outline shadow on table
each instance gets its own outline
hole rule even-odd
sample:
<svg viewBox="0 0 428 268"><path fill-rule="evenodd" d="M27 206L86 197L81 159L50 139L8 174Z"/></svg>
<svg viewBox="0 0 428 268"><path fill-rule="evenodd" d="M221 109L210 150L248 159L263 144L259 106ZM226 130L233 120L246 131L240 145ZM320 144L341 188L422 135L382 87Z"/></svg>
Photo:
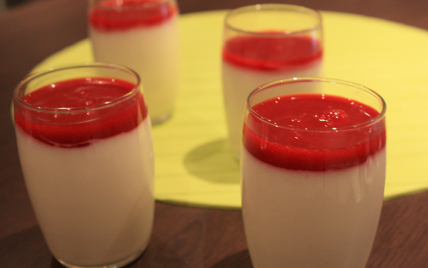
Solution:
<svg viewBox="0 0 428 268"><path fill-rule="evenodd" d="M53 257L52 258L51 264L50 268L67 268L67 267L63 265L57 260ZM139 259L136 259L135 261L123 267L124 268L130 268L135 267L135 266Z"/></svg>
<svg viewBox="0 0 428 268"><path fill-rule="evenodd" d="M25 229L23 229L9 235L6 235L0 238L0 267L26 268L27 267L48 267L51 255L41 233L40 229L36 224Z"/></svg>
<svg viewBox="0 0 428 268"><path fill-rule="evenodd" d="M215 264L210 268L251 268L253 267L251 261L248 250L244 250L235 254L228 256Z"/></svg>
<svg viewBox="0 0 428 268"><path fill-rule="evenodd" d="M240 184L239 169L239 163L233 156L227 141L224 137L201 145L193 149L185 155L184 164L189 173L201 179L220 184Z"/></svg>
<svg viewBox="0 0 428 268"><path fill-rule="evenodd" d="M53 256L52 258L51 264L50 268L63 268L66 266L64 266L57 261Z"/></svg>

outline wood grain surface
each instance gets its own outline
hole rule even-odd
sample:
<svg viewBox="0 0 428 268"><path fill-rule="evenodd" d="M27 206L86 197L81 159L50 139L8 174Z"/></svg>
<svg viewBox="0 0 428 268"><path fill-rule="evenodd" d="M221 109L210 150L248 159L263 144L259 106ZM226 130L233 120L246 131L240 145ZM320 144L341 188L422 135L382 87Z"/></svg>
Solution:
<svg viewBox="0 0 428 268"><path fill-rule="evenodd" d="M15 136L10 114L10 106L13 88L34 66L47 57L65 47L87 37L86 14L87 0L41 0L17 6L4 13L0 13L0 260L0 267L13 268L33 268L62 267L51 255L44 241L32 211L23 180L15 142ZM240 210L220 210L180 206L157 202L153 234L149 246L143 256L126 267L252 267L246 244ZM385 201L373 250L367 268L428 268L428 191L417 194ZM428 30L428 6L426 0L296 0L292 1L275 1L311 7L315 9L353 13L381 18L417 27ZM181 13L233 8L246 5L272 1L234 0L178 0Z"/></svg>

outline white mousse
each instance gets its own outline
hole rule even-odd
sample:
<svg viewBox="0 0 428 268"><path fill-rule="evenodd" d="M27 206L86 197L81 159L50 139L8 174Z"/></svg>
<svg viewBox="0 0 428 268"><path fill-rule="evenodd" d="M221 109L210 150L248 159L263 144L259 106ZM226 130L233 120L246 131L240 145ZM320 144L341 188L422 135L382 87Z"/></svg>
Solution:
<svg viewBox="0 0 428 268"><path fill-rule="evenodd" d="M147 246L151 232L154 212L154 201L153 184L154 176L153 153L150 129L150 122L147 117L139 126L131 131L108 138L94 141L88 147L74 148L63 148L50 146L35 139L16 126L17 143L26 184L39 224L49 247L56 258L70 265L81 266L99 266L133 259L140 255Z"/></svg>
<svg viewBox="0 0 428 268"><path fill-rule="evenodd" d="M320 76L322 60L320 60L298 67L294 70L278 71L264 71L252 70L248 68L244 68L228 63L223 60L222 68L223 93L229 137L229 142L235 157L239 160L242 132L243 118L246 102L249 95L255 89L264 84L275 81L295 77L309 77Z"/></svg>
<svg viewBox="0 0 428 268"><path fill-rule="evenodd" d="M368 158L366 162L358 166L342 170L322 172L302 171L294 171L276 167L260 161L243 148L241 161L243 194L242 201L242 208L247 239L254 268L274 268L292 267L305 268L364 268L369 256L379 220L383 199L385 172L385 148Z"/></svg>
<svg viewBox="0 0 428 268"><path fill-rule="evenodd" d="M124 65L134 70L140 75L145 97L152 123L155 124L165 120L172 114L177 94L179 79L179 39L178 14L174 14L171 18L161 23L155 25L135 27L129 29L119 30L100 30L89 25L89 33L92 43L95 61L104 62Z"/></svg>

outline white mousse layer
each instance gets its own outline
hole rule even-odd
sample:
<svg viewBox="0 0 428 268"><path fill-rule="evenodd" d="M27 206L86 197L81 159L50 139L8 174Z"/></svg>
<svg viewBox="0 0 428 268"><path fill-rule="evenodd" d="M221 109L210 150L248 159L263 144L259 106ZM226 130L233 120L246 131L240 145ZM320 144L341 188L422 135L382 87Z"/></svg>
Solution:
<svg viewBox="0 0 428 268"><path fill-rule="evenodd" d="M244 147L241 160L243 193L242 200L242 208L246 235L252 261L255 268L269 267L274 268L292 267L305 268L364 268L369 256L379 220L383 198L385 175L385 149L368 159L364 164L341 171L315 172L305 171L293 171L275 167L260 161L253 156Z"/></svg>
<svg viewBox="0 0 428 268"><path fill-rule="evenodd" d="M136 258L147 246L151 232L154 213L154 168L152 143L150 131L150 122L147 118L139 127L129 132L105 139L94 141L90 146L79 148L60 148L47 145L35 139L16 126L18 148L26 184L38 221L48 245L55 257L66 263L78 266L101 266L131 258Z"/></svg>
<svg viewBox="0 0 428 268"><path fill-rule="evenodd" d="M245 106L248 97L251 92L260 86L267 83L283 79L295 77L310 77L319 76L321 71L321 66L322 60L309 64L306 66L302 66L293 71L289 70L280 72L276 71L271 72L252 70L235 66L223 61L222 68L223 93L229 137L229 141L234 155L239 160L240 154L240 149L242 132L243 118Z"/></svg>
<svg viewBox="0 0 428 268"><path fill-rule="evenodd" d="M140 75L144 91L145 98L148 108L152 123L155 124L164 120L170 116L173 110L177 93L179 80L179 39L178 16L174 15L172 18L158 25L146 27L137 27L125 30L103 31L93 27L89 26L89 34L92 42L95 61L106 62L124 65L134 70Z"/></svg>

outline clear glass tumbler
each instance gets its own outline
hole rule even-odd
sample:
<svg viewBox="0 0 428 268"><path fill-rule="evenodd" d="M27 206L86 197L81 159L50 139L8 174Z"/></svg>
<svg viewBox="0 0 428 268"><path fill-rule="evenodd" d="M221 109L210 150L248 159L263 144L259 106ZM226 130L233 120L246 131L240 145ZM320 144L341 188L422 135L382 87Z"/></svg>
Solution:
<svg viewBox="0 0 428 268"><path fill-rule="evenodd" d="M385 102L376 92L355 83L323 78L295 78L268 83L254 90L248 98L244 119L241 162L242 178L242 209L245 229L250 255L255 268L295 267L304 268L364 268L368 259L377 228L383 201L386 159Z"/></svg>
<svg viewBox="0 0 428 268"><path fill-rule="evenodd" d="M106 62L124 65L133 69L140 75L151 118L152 124L158 124L169 118L173 113L179 82L179 27L178 22L179 10L175 0L89 0L89 10L88 14L89 34L93 48L94 57L97 62Z"/></svg>
<svg viewBox="0 0 428 268"><path fill-rule="evenodd" d="M306 7L282 4L260 4L238 8L229 12L225 18L222 57L222 71L223 93L230 145L235 157L239 159L241 132L241 128L246 98L253 89L268 82L294 77L319 76L321 70L323 54L322 29L322 22L320 13Z"/></svg>
<svg viewBox="0 0 428 268"><path fill-rule="evenodd" d="M18 150L26 185L38 222L48 246L55 258L67 267L120 267L137 258L147 247L151 233L154 214L154 163L150 121L141 88L139 76L133 70L120 66L94 63L88 65L74 66L55 69L29 75L14 90L14 116Z"/></svg>

